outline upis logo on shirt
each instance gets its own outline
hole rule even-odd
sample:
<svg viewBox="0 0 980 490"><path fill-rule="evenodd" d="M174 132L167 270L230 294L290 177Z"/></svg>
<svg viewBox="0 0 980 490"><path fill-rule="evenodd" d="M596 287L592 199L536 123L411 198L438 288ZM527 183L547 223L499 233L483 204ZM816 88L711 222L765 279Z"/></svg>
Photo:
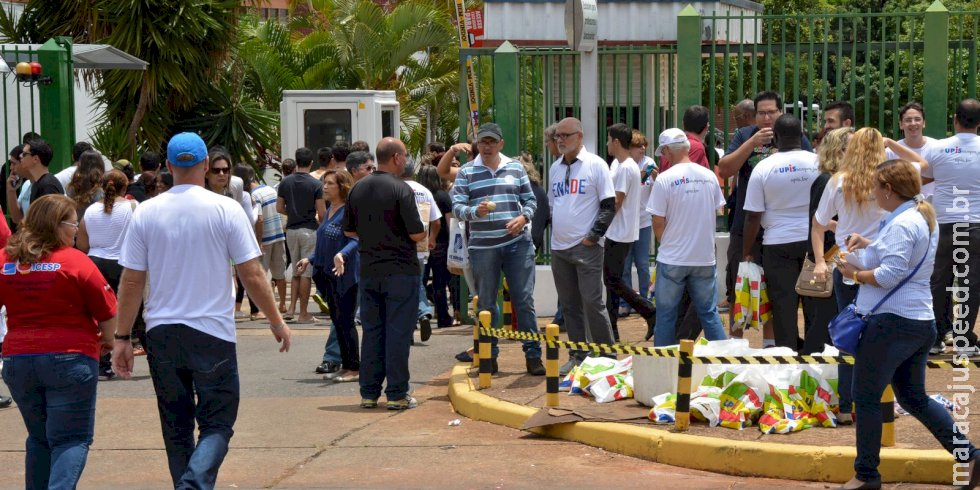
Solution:
<svg viewBox="0 0 980 490"><path fill-rule="evenodd" d="M948 147L943 149L943 152L947 154L958 154L962 152L961 148L957 146L953 147Z"/></svg>
<svg viewBox="0 0 980 490"><path fill-rule="evenodd" d="M799 171L800 169L796 167L796 166L792 164L787 165L779 168L778 171L780 173L793 173Z"/></svg>
<svg viewBox="0 0 980 490"><path fill-rule="evenodd" d="M685 184L690 182L690 179L686 177L683 177L675 179L670 183L671 187L674 187Z"/></svg>
<svg viewBox="0 0 980 490"><path fill-rule="evenodd" d="M56 263L42 263L25 264L9 262L4 264L2 272L3 275L13 275L17 273L23 274L27 274L31 272L54 272L60 270L62 264Z"/></svg>

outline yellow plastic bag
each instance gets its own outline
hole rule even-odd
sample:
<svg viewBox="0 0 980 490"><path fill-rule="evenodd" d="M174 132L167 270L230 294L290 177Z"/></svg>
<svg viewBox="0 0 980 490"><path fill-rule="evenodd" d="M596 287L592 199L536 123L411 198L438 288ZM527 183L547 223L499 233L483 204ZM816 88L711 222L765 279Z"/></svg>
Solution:
<svg viewBox="0 0 980 490"><path fill-rule="evenodd" d="M740 262L735 285L735 305L733 305L734 325L735 329L744 329L759 328L773 316L766 286L764 273L761 267L752 262Z"/></svg>

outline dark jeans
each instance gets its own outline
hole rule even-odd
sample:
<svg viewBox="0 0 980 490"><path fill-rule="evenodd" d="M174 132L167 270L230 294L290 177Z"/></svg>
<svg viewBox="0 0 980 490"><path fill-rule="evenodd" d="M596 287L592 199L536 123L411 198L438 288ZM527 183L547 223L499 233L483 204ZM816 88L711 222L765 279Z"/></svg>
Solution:
<svg viewBox="0 0 980 490"><path fill-rule="evenodd" d="M879 471L882 418L880 399L886 386L891 382L898 403L931 431L936 440L960 462L967 462L979 452L971 443L956 430L953 419L944 407L928 397L925 388L926 366L929 350L936 336L934 320L912 320L888 313L868 316L868 325L862 336L856 353L853 391L856 407L857 456L854 464L857 478L864 481L880 481Z"/></svg>
<svg viewBox="0 0 980 490"><path fill-rule="evenodd" d="M801 349L802 341L799 336L798 319L799 304L802 298L805 319L814 307L809 297L800 297L795 290L795 285L801 271L809 241L800 241L786 244L763 245L763 268L767 284L769 298L772 306L774 338L776 346L787 347L797 351Z"/></svg>
<svg viewBox="0 0 980 490"><path fill-rule="evenodd" d="M337 335L337 327L331 315L331 321L332 327L329 332L327 340L324 347L324 353L322 357L322 362L327 363L342 364L342 357L340 347ZM325 300L329 295L327 288L330 272L315 266L312 276L312 281L316 288L321 298ZM354 335L355 346L357 343L357 333L355 328ZM355 316L357 309L356 300L357 296L355 292Z"/></svg>
<svg viewBox="0 0 980 490"><path fill-rule="evenodd" d="M419 286L419 273L391 275L385 278L373 277L360 277L361 320L363 333L360 378L360 392L362 398L376 400L381 396L383 382L387 381L384 391L389 402L407 398L409 390L409 354L417 318Z"/></svg>
<svg viewBox="0 0 980 490"><path fill-rule="evenodd" d="M428 277L431 270L432 284L432 298L437 320L438 327L447 327L453 325L453 319L449 312L447 290L450 280L452 276L447 267L447 249L438 244L435 249L431 251L424 276Z"/></svg>
<svg viewBox="0 0 980 490"><path fill-rule="evenodd" d="M182 324L168 324L155 327L147 332L147 358L156 395L171 477L175 488L213 488L221 464L227 453L238 411L240 396L239 379L235 344L204 333ZM197 445L194 439L195 420L199 431Z"/></svg>
<svg viewBox="0 0 980 490"><path fill-rule="evenodd" d="M2 377L19 409L27 430L25 461L25 489L74 489L86 464L89 447L93 440L98 372L98 361L79 353L52 354L12 356L4 357Z"/></svg>
<svg viewBox="0 0 980 490"><path fill-rule="evenodd" d="M685 288L678 310L678 314L683 314L683 318L679 322L676 327L676 343L679 344L681 340L697 340L703 330L703 326L701 323L687 288Z"/></svg>
<svg viewBox="0 0 980 490"><path fill-rule="evenodd" d="M630 252L631 243L617 242L606 238L604 247L603 272L603 282L606 288L607 296L606 307L615 339L619 340L617 321L617 310L620 297L645 319L656 315L656 310L651 302L638 294L623 279L623 270L625 266L627 256Z"/></svg>
<svg viewBox="0 0 980 490"><path fill-rule="evenodd" d="M952 330L955 336L965 335L970 345L977 345L977 336L973 329L980 306L980 250L980 224L970 223L955 229L953 223L939 225L939 237L931 283L934 312L937 324L938 338L941 339ZM953 312L952 301L954 296L961 305L956 310L961 313L955 322L951 316ZM959 284L954 291L946 290L953 287L954 275ZM959 237L954 237L954 231L959 233Z"/></svg>
<svg viewBox="0 0 980 490"><path fill-rule="evenodd" d="M360 361L358 343L358 336L354 321L358 288L356 284L350 287L345 291L337 291L336 282L326 277L327 272L315 269L313 277L324 278L321 289L321 284L317 284L317 288L324 291L324 299L327 303L330 311L330 315L340 351L342 369L355 370L360 370Z"/></svg>
<svg viewBox="0 0 980 490"><path fill-rule="evenodd" d="M840 412L853 412L853 399L852 392L853 376L854 366L842 364L838 366L838 390L840 401ZM860 286L856 284L850 285L844 284L842 275L836 268L834 271L834 295L838 308L838 312L844 309L848 305L855 301L856 296Z"/></svg>

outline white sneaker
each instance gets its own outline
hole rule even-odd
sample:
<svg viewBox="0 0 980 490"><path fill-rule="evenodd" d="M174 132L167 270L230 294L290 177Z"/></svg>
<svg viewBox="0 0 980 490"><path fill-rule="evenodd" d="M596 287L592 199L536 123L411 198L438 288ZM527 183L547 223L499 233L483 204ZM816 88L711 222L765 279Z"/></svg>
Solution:
<svg viewBox="0 0 980 490"><path fill-rule="evenodd" d="M973 356L980 356L980 348L974 345L971 345L963 348L957 347L952 350L956 355L972 357Z"/></svg>

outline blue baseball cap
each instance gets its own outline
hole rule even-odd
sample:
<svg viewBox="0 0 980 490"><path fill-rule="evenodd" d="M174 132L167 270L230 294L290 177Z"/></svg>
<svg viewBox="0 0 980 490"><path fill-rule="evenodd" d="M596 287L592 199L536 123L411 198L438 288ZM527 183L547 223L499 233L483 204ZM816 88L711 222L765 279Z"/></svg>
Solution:
<svg viewBox="0 0 980 490"><path fill-rule="evenodd" d="M170 139L167 149L167 159L172 165L184 167L190 167L196 165L204 160L208 154L206 144L200 136L194 133L184 132L175 135Z"/></svg>

